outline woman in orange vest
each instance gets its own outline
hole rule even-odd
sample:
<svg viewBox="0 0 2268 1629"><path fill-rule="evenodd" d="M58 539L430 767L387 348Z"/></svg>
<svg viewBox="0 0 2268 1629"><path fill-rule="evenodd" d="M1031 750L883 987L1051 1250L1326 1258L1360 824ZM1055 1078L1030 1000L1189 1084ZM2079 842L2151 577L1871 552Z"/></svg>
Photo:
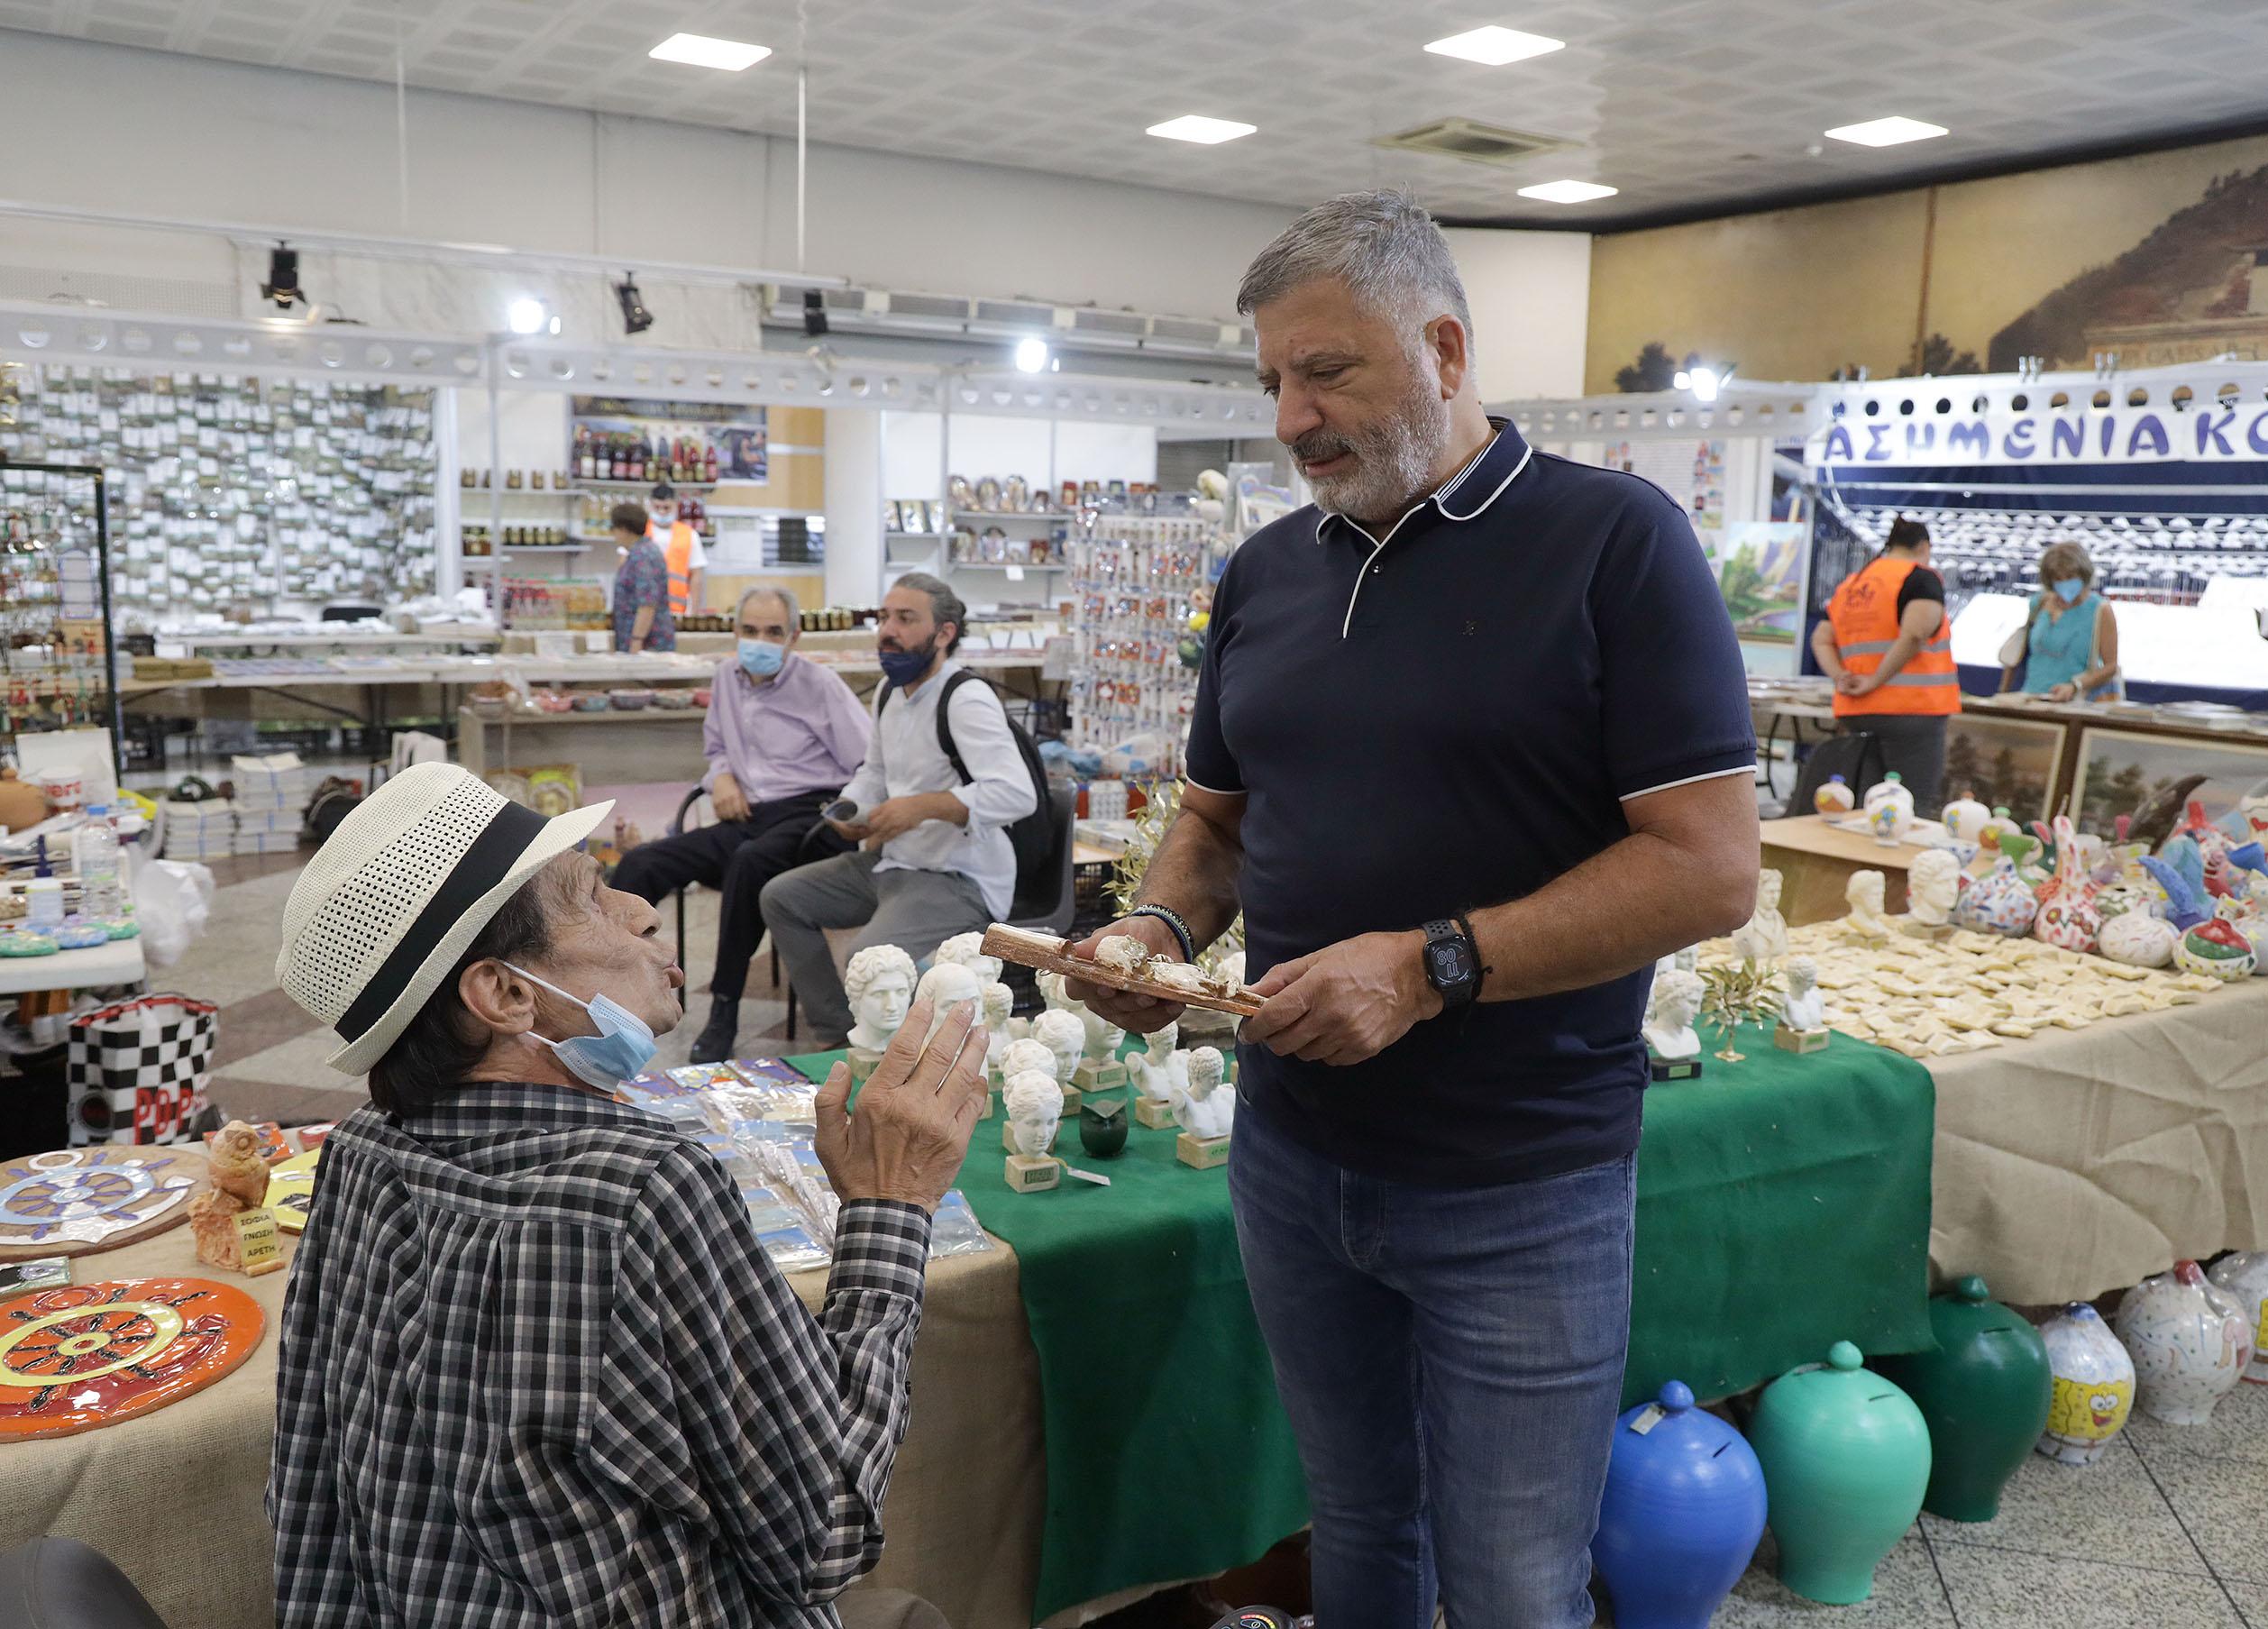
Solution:
<svg viewBox="0 0 2268 1629"><path fill-rule="evenodd" d="M666 482L653 486L646 507L652 516L649 535L660 547L666 562L672 613L680 618L695 611L701 602L700 590L706 564L706 553L699 535L690 524L680 519L675 492Z"/></svg>
<svg viewBox="0 0 2268 1629"><path fill-rule="evenodd" d="M1835 684L1834 706L1842 734L1871 733L1879 741L1887 769L1898 771L1920 815L1934 818L1941 807L1948 718L1961 710L1958 673L1952 654L1943 580L1929 565L1932 541L1925 525L1900 516L1894 523L1880 555L1838 585L1811 637L1813 654Z"/></svg>

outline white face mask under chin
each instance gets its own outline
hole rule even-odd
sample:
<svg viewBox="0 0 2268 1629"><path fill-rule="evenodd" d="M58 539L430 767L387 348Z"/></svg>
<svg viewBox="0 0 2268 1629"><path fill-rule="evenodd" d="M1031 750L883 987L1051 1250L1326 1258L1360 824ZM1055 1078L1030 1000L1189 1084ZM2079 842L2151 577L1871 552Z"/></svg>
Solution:
<svg viewBox="0 0 2268 1629"><path fill-rule="evenodd" d="M601 992L587 1002L515 964L504 963L511 970L565 1001L582 1008L597 1026L599 1033L554 1041L530 1030L527 1039L550 1048L561 1064L580 1080L599 1090L609 1092L645 1070L659 1045L652 1029L640 1018Z"/></svg>

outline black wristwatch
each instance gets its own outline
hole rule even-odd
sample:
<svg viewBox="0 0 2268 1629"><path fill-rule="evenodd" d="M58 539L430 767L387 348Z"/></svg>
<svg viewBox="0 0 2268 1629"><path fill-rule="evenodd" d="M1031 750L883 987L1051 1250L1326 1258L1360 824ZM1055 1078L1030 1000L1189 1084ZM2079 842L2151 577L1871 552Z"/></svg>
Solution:
<svg viewBox="0 0 2268 1629"><path fill-rule="evenodd" d="M1477 999L1484 975L1477 946L1467 929L1457 920L1444 920L1423 924L1426 939L1422 963L1428 982L1440 995L1446 1010L1462 1007Z"/></svg>

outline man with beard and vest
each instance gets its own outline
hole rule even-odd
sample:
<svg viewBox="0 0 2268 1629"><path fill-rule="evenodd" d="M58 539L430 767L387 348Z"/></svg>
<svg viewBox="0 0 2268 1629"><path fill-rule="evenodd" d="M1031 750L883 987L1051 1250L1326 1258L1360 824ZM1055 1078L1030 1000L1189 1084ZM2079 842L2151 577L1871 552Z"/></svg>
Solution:
<svg viewBox="0 0 2268 1629"><path fill-rule="evenodd" d="M1886 769L1898 772L1920 816L1934 819L1941 807L1948 718L1962 710L1957 669L1952 654L1943 580L1929 565L1932 538L1924 524L1901 517L1894 522L1880 555L1837 586L1824 617L1813 629L1811 645L1822 669L1835 683L1834 708L1843 734L1872 734L1881 746Z"/></svg>

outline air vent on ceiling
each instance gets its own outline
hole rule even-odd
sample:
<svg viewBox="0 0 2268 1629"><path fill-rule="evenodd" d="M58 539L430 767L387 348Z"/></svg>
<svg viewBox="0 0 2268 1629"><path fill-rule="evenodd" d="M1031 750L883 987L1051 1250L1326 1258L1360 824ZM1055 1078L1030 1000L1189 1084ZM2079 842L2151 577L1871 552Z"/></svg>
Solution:
<svg viewBox="0 0 2268 1629"><path fill-rule="evenodd" d="M1373 138L1376 145L1403 151L1418 151L1491 165L1512 165L1529 157L1568 145L1561 140L1512 130L1461 117L1445 117L1399 133Z"/></svg>

